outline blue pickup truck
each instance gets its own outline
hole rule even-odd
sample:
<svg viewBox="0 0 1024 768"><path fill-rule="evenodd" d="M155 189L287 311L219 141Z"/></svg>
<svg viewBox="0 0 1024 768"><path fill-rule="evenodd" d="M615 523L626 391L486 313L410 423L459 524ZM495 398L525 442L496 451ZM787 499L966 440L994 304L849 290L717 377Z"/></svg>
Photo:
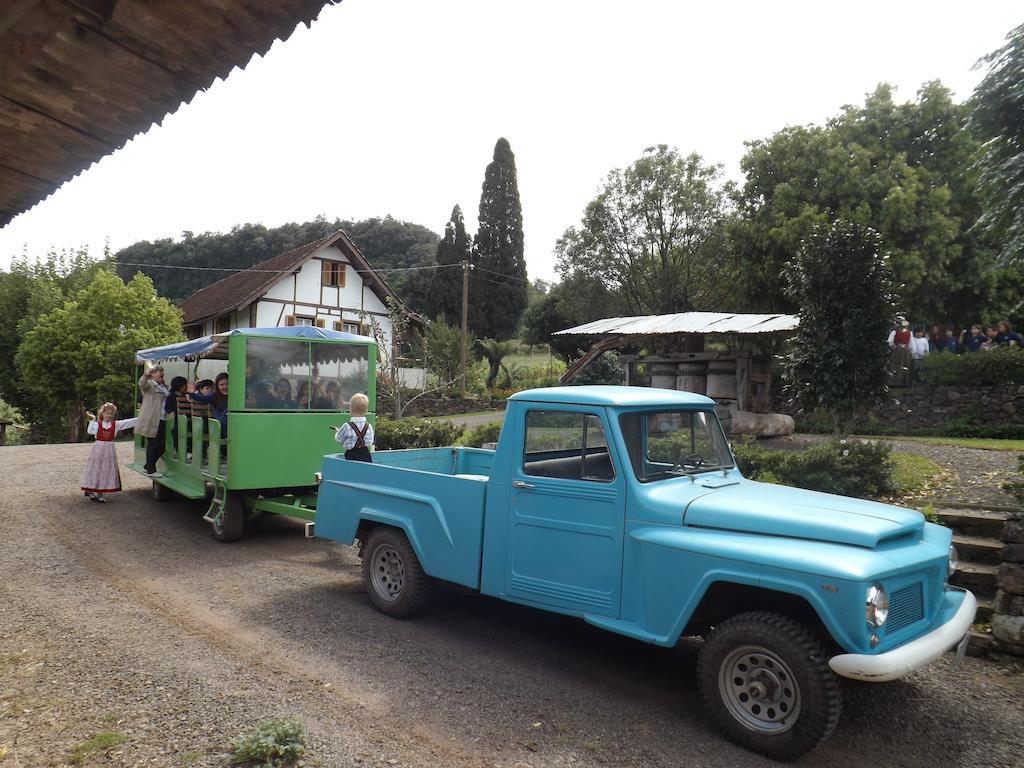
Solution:
<svg viewBox="0 0 1024 768"><path fill-rule="evenodd" d="M372 464L325 457L315 523L316 535L360 546L363 579L373 605L390 616L407 617L425 608L436 580L450 582L505 600L578 617L595 626L661 646L674 646L682 636L704 636L698 671L699 690L711 717L728 737L746 747L778 759L792 759L812 749L832 732L841 713L840 677L875 682L895 680L927 664L955 645L961 656L976 607L974 595L947 583L957 563L949 530L926 522L919 512L895 506L750 481L740 475L710 398L683 392L645 388L591 386L527 390L511 397L496 450L444 448L376 452Z"/></svg>

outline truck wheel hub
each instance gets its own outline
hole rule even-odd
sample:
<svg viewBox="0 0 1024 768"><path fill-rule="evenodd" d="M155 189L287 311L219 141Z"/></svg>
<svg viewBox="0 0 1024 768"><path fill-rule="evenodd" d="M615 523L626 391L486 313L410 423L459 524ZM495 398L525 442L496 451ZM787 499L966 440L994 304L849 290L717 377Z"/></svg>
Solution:
<svg viewBox="0 0 1024 768"><path fill-rule="evenodd" d="M372 565L372 581L374 589L380 597L386 600L396 600L401 593L404 583L404 564L401 556L393 546L384 545L379 547L374 551Z"/></svg>
<svg viewBox="0 0 1024 768"><path fill-rule="evenodd" d="M798 720L800 708L800 691L792 672L779 656L765 648L753 646L744 646L734 649L723 661L719 670L719 692L723 702L733 717L746 727L755 732L777 734L789 730Z"/></svg>

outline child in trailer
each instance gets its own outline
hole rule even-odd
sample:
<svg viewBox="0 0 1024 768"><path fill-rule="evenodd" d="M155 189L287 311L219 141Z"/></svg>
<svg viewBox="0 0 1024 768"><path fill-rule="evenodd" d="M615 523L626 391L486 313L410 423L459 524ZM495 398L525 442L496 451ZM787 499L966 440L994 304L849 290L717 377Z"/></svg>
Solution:
<svg viewBox="0 0 1024 768"><path fill-rule="evenodd" d="M357 393L352 396L350 403L350 421L336 429L336 441L345 448L344 459L372 462L370 448L374 443L374 433L372 425L367 421L366 416L368 409L368 398L365 394Z"/></svg>
<svg viewBox="0 0 1024 768"><path fill-rule="evenodd" d="M81 489L92 502L105 503L104 494L121 491L122 487L118 466L114 438L118 433L135 427L138 419L116 420L117 408L108 401L101 406L97 416L87 413L90 419L87 429L88 434L96 436L96 440L88 457L81 481Z"/></svg>

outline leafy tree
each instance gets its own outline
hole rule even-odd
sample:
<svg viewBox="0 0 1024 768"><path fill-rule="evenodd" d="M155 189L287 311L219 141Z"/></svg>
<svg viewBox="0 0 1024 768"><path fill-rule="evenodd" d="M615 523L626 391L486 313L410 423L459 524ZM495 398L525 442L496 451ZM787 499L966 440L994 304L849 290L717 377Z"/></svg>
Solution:
<svg viewBox="0 0 1024 768"><path fill-rule="evenodd" d="M441 317L448 324L461 326L463 274L462 264L470 259L472 243L466 230L461 207L455 204L449 221L446 225L444 235L436 249L436 262L439 267L434 273L430 281L430 290L425 302L426 310L430 317Z"/></svg>
<svg viewBox="0 0 1024 768"><path fill-rule="evenodd" d="M479 350L488 363L489 369L486 384L487 389L493 387L500 371L504 369L507 376L512 377L503 363L504 359L515 352L517 344L513 341L499 341L492 339L484 339L477 342Z"/></svg>
<svg viewBox="0 0 1024 768"><path fill-rule="evenodd" d="M16 355L16 363L23 387L33 401L35 419L49 435L56 436L64 429L68 441L77 441L81 433L83 406L93 407L106 400L113 401L122 413L131 413L134 399L134 352L139 349L173 342L181 339L181 315L167 300L158 298L149 279L139 274L126 284L114 274L101 270L95 274L92 282L62 306L42 316L25 335Z"/></svg>
<svg viewBox="0 0 1024 768"><path fill-rule="evenodd" d="M598 278L580 271L569 275L561 282L555 285L528 308L523 316L523 342L529 344L546 344L566 362L579 358L594 340L578 337L553 336L555 332L621 313L617 298Z"/></svg>
<svg viewBox="0 0 1024 768"><path fill-rule="evenodd" d="M1007 34L1007 43L978 62L988 66L988 72L976 89L972 99L971 126L984 143L980 159L981 173L977 186L986 206L980 224L1000 243L1000 258L1004 263L1024 261L1024 88L1024 23Z"/></svg>
<svg viewBox="0 0 1024 768"><path fill-rule="evenodd" d="M880 238L874 230L859 224L839 220L832 224L822 224L812 230L790 270L788 288L791 299L801 308L799 329L794 339L786 371L789 384L800 406L808 413L820 408L829 414L836 434L846 435L854 419L880 400L886 391L888 347L885 338L895 319L894 298L890 291L890 276L883 257L879 254Z"/></svg>
<svg viewBox="0 0 1024 768"><path fill-rule="evenodd" d="M36 420L36 402L22 385L21 375L15 364L15 355L27 332L33 328L39 317L59 307L92 281L98 271L106 268L106 262L91 259L86 248L50 252L40 261L32 262L23 257L14 259L9 272L0 272L0 395L20 410L29 421Z"/></svg>
<svg viewBox="0 0 1024 768"><path fill-rule="evenodd" d="M895 104L890 85L879 85L862 106L847 106L824 126L789 127L764 140L749 142L741 166L747 180L735 194L739 215L730 231L741 265L737 272L746 308L752 311L795 311L799 309L787 295L781 272L794 260L802 242L815 227L840 217L879 231L894 279L911 317L920 322L952 319L967 322L985 302L994 284L986 242L971 230L981 211L974 190L973 167L979 144L965 128L967 110L953 102L950 92L937 81L924 84L913 103Z"/></svg>
<svg viewBox="0 0 1024 768"><path fill-rule="evenodd" d="M436 320L428 325L422 337L418 342L421 347L421 355L428 371L435 376L440 386L446 386L460 378L461 372L461 328L446 323L439 315Z"/></svg>
<svg viewBox="0 0 1024 768"><path fill-rule="evenodd" d="M730 308L734 275L729 267L730 255L724 224L728 209L727 185L721 184L721 166L704 164L699 154L684 156L664 144L646 149L641 158L625 169L616 169L610 172L599 195L587 206L580 226L568 229L556 245L557 269L562 276L594 275L629 314L661 314L686 311Z"/></svg>
<svg viewBox="0 0 1024 768"><path fill-rule="evenodd" d="M470 307L469 324L476 335L506 340L514 335L528 300L527 291L528 282L524 254L523 223L514 155L507 140L501 137L496 143L492 162L486 168L479 206L478 227L472 258L474 268L470 277Z"/></svg>

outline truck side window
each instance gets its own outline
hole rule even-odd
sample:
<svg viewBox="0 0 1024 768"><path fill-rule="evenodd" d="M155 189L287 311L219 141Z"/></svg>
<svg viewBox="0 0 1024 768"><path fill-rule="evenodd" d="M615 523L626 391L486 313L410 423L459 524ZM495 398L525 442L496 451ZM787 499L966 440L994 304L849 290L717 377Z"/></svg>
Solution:
<svg viewBox="0 0 1024 768"><path fill-rule="evenodd" d="M528 411L526 419L526 432L524 456L524 473L528 475L565 479L611 482L614 478L614 471L604 430L599 418L594 415L561 411Z"/></svg>

